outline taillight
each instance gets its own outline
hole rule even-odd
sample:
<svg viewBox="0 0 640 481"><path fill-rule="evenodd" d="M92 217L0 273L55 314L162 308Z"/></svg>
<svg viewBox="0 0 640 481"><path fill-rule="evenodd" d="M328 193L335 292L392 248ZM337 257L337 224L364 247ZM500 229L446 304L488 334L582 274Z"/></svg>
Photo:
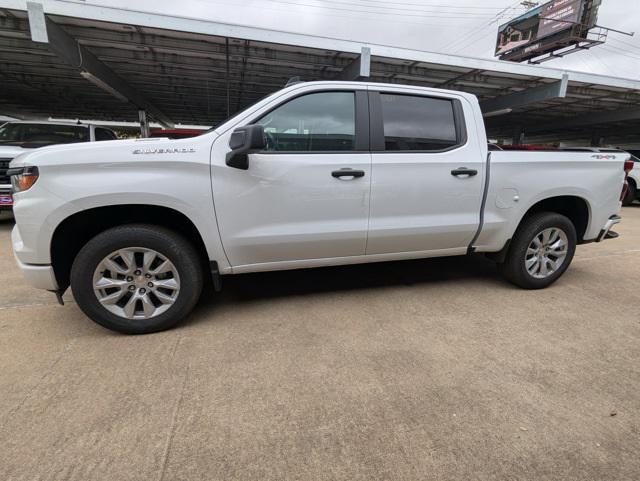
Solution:
<svg viewBox="0 0 640 481"><path fill-rule="evenodd" d="M634 161L630 159L629 159L625 161L624 166L624 170L626 175L628 176L628 175L634 167Z"/></svg>
<svg viewBox="0 0 640 481"><path fill-rule="evenodd" d="M625 175L624 179L623 186L620 198L620 202L621 200L622 202L627 194L629 187L628 180L628 176L631 171L634 167L634 161L629 158L624 163L624 169Z"/></svg>

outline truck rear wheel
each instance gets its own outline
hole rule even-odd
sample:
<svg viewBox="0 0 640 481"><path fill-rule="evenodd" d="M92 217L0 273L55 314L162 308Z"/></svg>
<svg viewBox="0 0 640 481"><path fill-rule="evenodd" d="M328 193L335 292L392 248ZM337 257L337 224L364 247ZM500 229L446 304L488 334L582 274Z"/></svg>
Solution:
<svg viewBox="0 0 640 481"><path fill-rule="evenodd" d="M568 218L560 214L549 212L542 212L531 216L523 222L516 232L509 249L505 262L498 265L500 271L509 281L518 286L527 289L539 289L547 287L561 277L571 263L575 252L577 241L575 226Z"/></svg>
<svg viewBox="0 0 640 481"><path fill-rule="evenodd" d="M197 302L202 291L203 273L198 254L192 244L174 232L158 226L136 224L116 227L103 232L92 239L80 250L73 263L71 271L71 285L74 297L82 311L95 322L109 329L123 333L140 334L159 331L172 327L189 314Z"/></svg>

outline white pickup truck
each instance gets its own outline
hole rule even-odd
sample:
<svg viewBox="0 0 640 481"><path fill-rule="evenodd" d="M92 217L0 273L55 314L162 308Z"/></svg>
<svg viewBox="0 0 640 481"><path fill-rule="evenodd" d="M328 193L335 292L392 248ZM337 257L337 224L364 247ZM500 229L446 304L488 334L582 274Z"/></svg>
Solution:
<svg viewBox="0 0 640 481"><path fill-rule="evenodd" d="M206 134L185 140L145 139L59 146L21 155L12 162L10 172L14 189L16 226L11 237L19 266L32 286L62 294L70 284L79 307L95 322L120 332L143 333L166 329L185 317L197 303L207 276L218 290L221 276L240 273L480 253L485 253L497 262L501 272L515 285L533 289L547 287L564 273L572 260L576 245L613 237L625 184L628 154L581 152L488 152L482 115L476 97L460 92L376 83L312 82L295 84L269 96Z"/></svg>

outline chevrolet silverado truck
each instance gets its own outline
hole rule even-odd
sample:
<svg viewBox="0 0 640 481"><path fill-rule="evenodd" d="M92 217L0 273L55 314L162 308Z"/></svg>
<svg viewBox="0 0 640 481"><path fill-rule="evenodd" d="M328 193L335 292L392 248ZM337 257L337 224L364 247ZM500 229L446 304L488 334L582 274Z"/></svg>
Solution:
<svg viewBox="0 0 640 481"><path fill-rule="evenodd" d="M21 154L37 148L60 144L118 139L116 135L111 129L88 124L73 122L49 121L11 121L0 125L0 210L11 210L13 202L11 194L11 184L7 172L11 160Z"/></svg>
<svg viewBox="0 0 640 481"><path fill-rule="evenodd" d="M68 145L34 151L14 159L9 173L14 187L16 225L11 235L16 259L28 281L35 287L55 292L59 298L70 285L79 307L90 318L105 327L127 333L145 333L169 328L186 316L198 302L205 281L219 291L222 276L242 273L482 253L494 259L505 278L521 288L537 289L549 286L569 268L577 245L616 237L610 230L617 222L630 158L625 153L488 151L482 114L476 97L466 93L418 87L358 82L311 82L294 84L267 97L207 133L189 139L144 139Z"/></svg>

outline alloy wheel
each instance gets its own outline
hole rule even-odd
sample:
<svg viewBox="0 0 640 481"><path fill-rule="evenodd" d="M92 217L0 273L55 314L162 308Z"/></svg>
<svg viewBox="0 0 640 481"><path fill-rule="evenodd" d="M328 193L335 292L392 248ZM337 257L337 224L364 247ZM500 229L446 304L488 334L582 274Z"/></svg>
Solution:
<svg viewBox="0 0 640 481"><path fill-rule="evenodd" d="M543 279L548 277L555 273L563 265L568 253L568 238L565 232L559 228L552 227L545 229L534 236L526 251L525 258L525 267L528 273L533 277L539 279Z"/></svg>
<svg viewBox="0 0 640 481"><path fill-rule="evenodd" d="M180 290L180 279L177 269L167 257L152 249L137 247L119 249L109 254L99 263L94 272L93 279L93 290L98 300L103 307L117 316L128 319L149 319L157 316L168 310L177 300Z"/></svg>

